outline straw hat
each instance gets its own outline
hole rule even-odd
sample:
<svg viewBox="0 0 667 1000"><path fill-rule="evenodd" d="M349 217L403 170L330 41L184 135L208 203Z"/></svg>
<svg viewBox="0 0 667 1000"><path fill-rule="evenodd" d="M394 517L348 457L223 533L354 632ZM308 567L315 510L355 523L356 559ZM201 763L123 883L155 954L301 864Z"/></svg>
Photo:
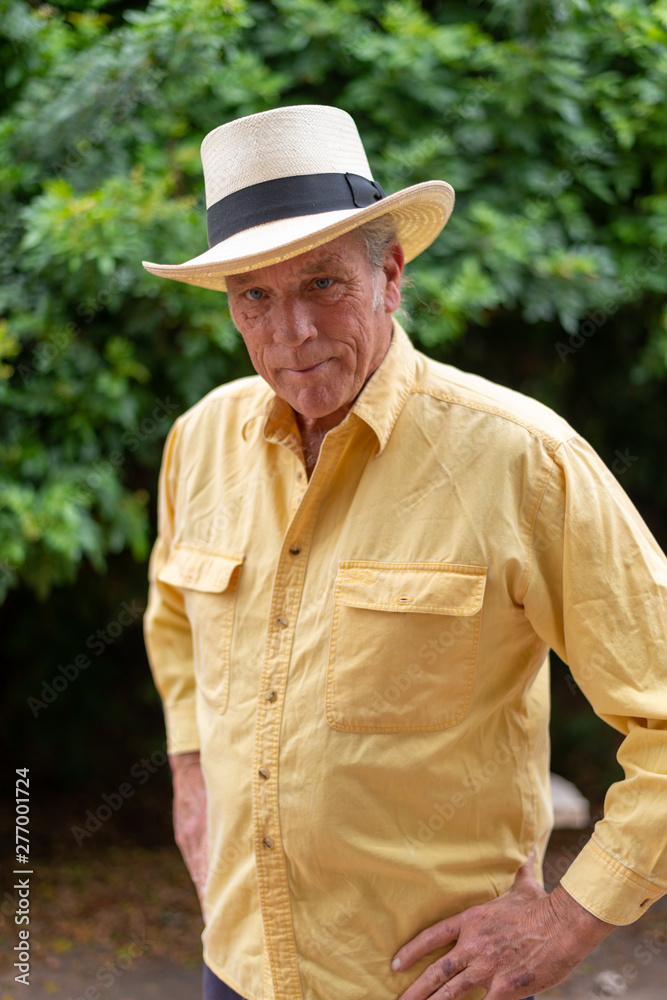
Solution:
<svg viewBox="0 0 667 1000"><path fill-rule="evenodd" d="M226 291L225 275L241 273L286 260L331 240L371 220L391 213L408 262L433 242L449 218L454 204L454 191L448 183L437 180L421 183L387 196L374 180L353 118L340 109L315 104L280 108L234 120L213 130L203 140L201 151L205 180L209 250L180 265L143 262L143 266L153 274L207 288Z"/></svg>

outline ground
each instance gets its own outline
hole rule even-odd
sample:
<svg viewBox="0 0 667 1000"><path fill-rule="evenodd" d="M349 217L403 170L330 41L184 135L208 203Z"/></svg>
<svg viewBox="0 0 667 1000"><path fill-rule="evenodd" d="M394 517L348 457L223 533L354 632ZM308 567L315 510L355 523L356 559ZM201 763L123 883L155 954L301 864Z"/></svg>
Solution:
<svg viewBox="0 0 667 1000"><path fill-rule="evenodd" d="M37 863L31 886L30 937L31 964L29 988L15 982L11 956L18 939L11 896L5 895L0 916L0 1000L159 1000L200 1000L200 936L202 927L196 897L175 846L145 849L109 846L96 850L94 859L82 861L80 855L63 854L48 863ZM667 1000L667 897L655 904L639 922L613 932L562 985L541 995L549 1000L598 1000L619 995L628 1000ZM553 836L545 867L547 882L554 881L576 853L582 835L559 832Z"/></svg>

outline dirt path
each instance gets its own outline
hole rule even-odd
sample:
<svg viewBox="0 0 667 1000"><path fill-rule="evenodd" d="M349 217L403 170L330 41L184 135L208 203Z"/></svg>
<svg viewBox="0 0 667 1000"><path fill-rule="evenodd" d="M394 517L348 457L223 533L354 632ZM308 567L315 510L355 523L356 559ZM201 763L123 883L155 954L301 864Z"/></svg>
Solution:
<svg viewBox="0 0 667 1000"><path fill-rule="evenodd" d="M200 1000L200 936L202 927L196 897L175 847L151 850L98 848L94 859L68 857L36 867L31 900L31 965L29 989L15 982L11 954L18 937L12 907L6 896L0 910L0 1000ZM610 997L623 997L627 1000L667 1000L667 898L662 899L638 923L617 930L560 986L541 995L551 1000L606 1000ZM572 858L572 838L561 834L549 853L545 870L553 875Z"/></svg>

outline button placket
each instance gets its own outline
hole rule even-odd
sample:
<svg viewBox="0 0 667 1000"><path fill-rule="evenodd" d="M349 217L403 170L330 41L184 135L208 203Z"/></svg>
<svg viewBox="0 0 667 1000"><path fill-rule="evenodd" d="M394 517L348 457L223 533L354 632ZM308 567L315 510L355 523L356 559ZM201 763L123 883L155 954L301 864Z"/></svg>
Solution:
<svg viewBox="0 0 667 1000"><path fill-rule="evenodd" d="M256 857L260 902L266 933L266 945L275 1000L298 1000L302 997L295 945L292 936L291 905L285 870L285 861L280 840L278 821L278 741L295 619L302 590L306 564L304 560L294 560L292 555L284 548L276 574L261 687L265 695L259 699L255 747L256 772L253 809L255 831ZM315 517L298 518L299 506L295 512L301 538L308 529L312 532Z"/></svg>
<svg viewBox="0 0 667 1000"><path fill-rule="evenodd" d="M258 700L254 758L253 806L255 854L261 909L275 1000L301 1000L302 995L295 943L292 928L292 913L285 859L280 838L278 792L279 737L297 613L303 591L307 559L295 557L308 549L317 518L317 504L344 445L344 435L338 435L326 450L327 463L320 461L309 483L294 487L287 538L300 539L283 546L275 577L260 688L264 693Z"/></svg>

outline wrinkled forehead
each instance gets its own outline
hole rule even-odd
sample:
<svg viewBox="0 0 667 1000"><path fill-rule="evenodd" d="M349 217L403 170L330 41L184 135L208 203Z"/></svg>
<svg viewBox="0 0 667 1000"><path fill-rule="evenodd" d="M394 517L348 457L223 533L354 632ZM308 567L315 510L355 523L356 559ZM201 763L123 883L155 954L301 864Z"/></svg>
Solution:
<svg viewBox="0 0 667 1000"><path fill-rule="evenodd" d="M294 283L317 274L341 274L347 276L369 269L362 241L356 232L350 232L304 253L275 264L234 275L227 275L226 280L228 290L232 293L258 284L269 283L273 284Z"/></svg>

